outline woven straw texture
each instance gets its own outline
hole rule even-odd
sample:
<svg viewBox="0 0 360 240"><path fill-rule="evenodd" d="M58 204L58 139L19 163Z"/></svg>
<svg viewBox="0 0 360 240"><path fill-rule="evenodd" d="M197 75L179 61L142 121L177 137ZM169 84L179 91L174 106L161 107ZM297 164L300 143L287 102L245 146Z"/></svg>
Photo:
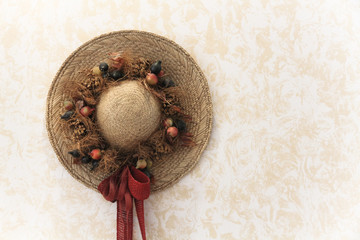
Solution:
<svg viewBox="0 0 360 240"><path fill-rule="evenodd" d="M145 141L158 127L160 123L161 111L159 101L137 81L124 81L118 86L111 88L107 92L102 93L96 110L97 122L103 136L110 144L117 147L122 150L130 150L137 146L139 142Z"/></svg>
<svg viewBox="0 0 360 240"><path fill-rule="evenodd" d="M192 116L193 121L188 127L189 132L194 133L194 140L198 145L194 147L179 147L172 153L167 155L160 161L155 161L152 168L152 172L156 179L151 191L157 191L172 185L193 168L198 161L209 139L212 123L212 108L211 99L207 82L201 70L189 54L181 47L172 41L160 36L151 33L131 30L114 32L102 35L83 44L68 57L59 70L53 81L48 94L46 120L50 141L60 161L72 176L87 186L96 190L99 183L112 173L106 173L90 172L89 166L72 164L72 159L68 153L71 142L60 134L63 130L60 117L64 110L62 103L68 95L62 89L70 80L81 81L83 74L79 71L91 68L105 58L109 52L126 51L136 57L143 57L153 61L161 59L163 63L163 68L182 89L186 92L186 96L180 100L186 113Z"/></svg>

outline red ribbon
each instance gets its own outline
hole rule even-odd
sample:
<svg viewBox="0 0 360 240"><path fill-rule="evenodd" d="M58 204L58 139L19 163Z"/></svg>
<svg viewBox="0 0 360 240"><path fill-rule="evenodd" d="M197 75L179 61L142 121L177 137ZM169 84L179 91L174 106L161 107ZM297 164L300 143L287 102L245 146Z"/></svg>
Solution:
<svg viewBox="0 0 360 240"><path fill-rule="evenodd" d="M113 202L117 201L117 240L132 240L133 220L133 198L134 200L138 219L143 240L146 240L143 201L149 197L150 193L150 180L144 173L132 166L131 170L126 166L101 182L98 187L99 190L106 200Z"/></svg>

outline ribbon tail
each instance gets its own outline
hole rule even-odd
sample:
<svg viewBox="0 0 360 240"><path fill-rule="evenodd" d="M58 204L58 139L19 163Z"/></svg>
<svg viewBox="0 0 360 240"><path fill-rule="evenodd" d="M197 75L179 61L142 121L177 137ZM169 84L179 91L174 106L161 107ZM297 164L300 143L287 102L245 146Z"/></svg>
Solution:
<svg viewBox="0 0 360 240"><path fill-rule="evenodd" d="M141 232L142 238L144 240L146 240L145 224L144 213L144 202L143 200L139 200L135 199L135 204L137 216Z"/></svg>
<svg viewBox="0 0 360 240"><path fill-rule="evenodd" d="M127 212L120 201L118 201L117 204L117 240L132 240L133 228L133 212L132 208Z"/></svg>

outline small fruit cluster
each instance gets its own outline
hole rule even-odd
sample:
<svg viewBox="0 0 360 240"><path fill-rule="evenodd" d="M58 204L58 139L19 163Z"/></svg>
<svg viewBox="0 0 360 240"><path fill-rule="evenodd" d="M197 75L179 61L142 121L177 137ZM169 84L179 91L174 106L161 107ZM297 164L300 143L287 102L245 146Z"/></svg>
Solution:
<svg viewBox="0 0 360 240"><path fill-rule="evenodd" d="M109 65L105 62L103 62L98 65L100 66L96 66L92 69L92 73L97 76L101 76L104 78L109 78L114 80L118 80L124 77L124 75L121 69L113 68L115 69L110 70ZM116 66L121 67L121 66L112 64L112 67Z"/></svg>
<svg viewBox="0 0 360 240"><path fill-rule="evenodd" d="M82 116L86 117L90 116L95 109L90 107L91 106L84 106L84 101L82 100L78 100L76 103L76 107L77 107L79 111ZM65 100L64 102L64 106L65 110L67 110L61 117L61 119L66 119L64 120L70 119L70 118L74 113L74 106L73 102L69 100Z"/></svg>
<svg viewBox="0 0 360 240"><path fill-rule="evenodd" d="M102 153L100 149L96 148L94 149L92 149L89 154L83 155L81 155L80 151L76 149L68 152L73 158L74 156L74 162L80 162L86 164L91 163L91 170L94 170L99 165L99 161L100 161L102 157Z"/></svg>
<svg viewBox="0 0 360 240"><path fill-rule="evenodd" d="M183 120L179 119L172 120L174 119L170 118L166 118L163 122L163 125L166 130L167 137L173 139L178 136L179 131L181 132L185 132L186 130L186 124Z"/></svg>
<svg viewBox="0 0 360 240"><path fill-rule="evenodd" d="M165 75L164 71L162 69L161 65L162 61L160 60L157 61L151 65L150 70L150 74L149 72L146 76L146 83L149 85L154 86L158 84L162 87L164 87L166 88L175 86L175 84L170 78L166 77L164 77ZM159 80L160 78L160 82Z"/></svg>
<svg viewBox="0 0 360 240"><path fill-rule="evenodd" d="M95 109L89 106L85 106L84 100L78 100L75 104L69 100L64 100L64 107L66 111L61 117L61 119L67 120L71 118L75 113L76 108L82 117L88 117L92 114ZM74 163L91 163L92 165L91 170L95 169L99 164L101 157L101 150L96 148L91 150L89 154L81 156L79 149L77 149L67 152L74 157ZM84 125L78 118L70 120L73 127L74 133L74 137L82 137L86 135L86 129ZM80 127L82 127L80 132Z"/></svg>

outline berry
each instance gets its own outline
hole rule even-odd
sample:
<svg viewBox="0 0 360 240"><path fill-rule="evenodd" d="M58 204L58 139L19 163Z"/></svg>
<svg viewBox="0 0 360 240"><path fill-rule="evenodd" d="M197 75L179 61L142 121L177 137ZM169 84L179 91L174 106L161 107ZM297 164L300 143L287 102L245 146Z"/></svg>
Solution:
<svg viewBox="0 0 360 240"><path fill-rule="evenodd" d="M91 158L88 156L83 156L81 160L82 163L86 164L90 162L91 162Z"/></svg>
<svg viewBox="0 0 360 240"><path fill-rule="evenodd" d="M147 162L146 170L147 169L149 171L153 164L154 163L150 160L145 161Z"/></svg>
<svg viewBox="0 0 360 240"><path fill-rule="evenodd" d="M114 79L114 80L118 80L118 79L123 77L124 75L120 70L116 70L110 73L110 77Z"/></svg>
<svg viewBox="0 0 360 240"><path fill-rule="evenodd" d="M175 85L175 83L169 78L165 78L162 83L162 86L166 88L170 87L174 87Z"/></svg>
<svg viewBox="0 0 360 240"><path fill-rule="evenodd" d="M175 127L169 127L167 130L167 134L172 137L176 137L178 134L178 129Z"/></svg>
<svg viewBox="0 0 360 240"><path fill-rule="evenodd" d="M90 170L92 171L93 170L99 166L99 161L95 160L93 161L92 162L92 166Z"/></svg>
<svg viewBox="0 0 360 240"><path fill-rule="evenodd" d="M170 118L166 118L163 122L164 127L166 127L167 128L172 126L173 124L173 120Z"/></svg>
<svg viewBox="0 0 360 240"><path fill-rule="evenodd" d="M175 126L179 129L178 130L182 132L186 130L186 123L180 119L176 119L174 122Z"/></svg>
<svg viewBox="0 0 360 240"><path fill-rule="evenodd" d="M80 157L80 153L79 150L75 149L76 150L69 151L68 153L73 156L73 157L78 158Z"/></svg>
<svg viewBox="0 0 360 240"><path fill-rule="evenodd" d="M70 110L72 110L74 106L74 105L71 101L67 100L65 101L64 102L64 108L69 111Z"/></svg>
<svg viewBox="0 0 360 240"><path fill-rule="evenodd" d="M157 74L160 73L161 69L161 63L162 63L159 59L158 61L152 64L150 68L151 73Z"/></svg>
<svg viewBox="0 0 360 240"><path fill-rule="evenodd" d="M96 160L100 160L102 156L101 150L99 149L94 149L90 152L89 156L90 155L92 159Z"/></svg>
<svg viewBox="0 0 360 240"><path fill-rule="evenodd" d="M61 119L68 119L75 113L72 111L68 111L64 113L61 117Z"/></svg>
<svg viewBox="0 0 360 240"><path fill-rule="evenodd" d="M106 72L109 68L108 64L104 62L102 62L101 64L100 62L99 68L101 72Z"/></svg>
<svg viewBox="0 0 360 240"><path fill-rule="evenodd" d="M84 106L86 107L82 107L80 111L81 115L85 116L83 117L87 117L96 109L92 108L88 107L90 106Z"/></svg>
<svg viewBox="0 0 360 240"><path fill-rule="evenodd" d="M144 169L147 165L147 164L146 160L142 159L141 159L137 161L136 166L137 169Z"/></svg>
<svg viewBox="0 0 360 240"><path fill-rule="evenodd" d="M156 85L158 83L158 79L156 75L152 73L148 73L146 77L146 82L150 85Z"/></svg>

